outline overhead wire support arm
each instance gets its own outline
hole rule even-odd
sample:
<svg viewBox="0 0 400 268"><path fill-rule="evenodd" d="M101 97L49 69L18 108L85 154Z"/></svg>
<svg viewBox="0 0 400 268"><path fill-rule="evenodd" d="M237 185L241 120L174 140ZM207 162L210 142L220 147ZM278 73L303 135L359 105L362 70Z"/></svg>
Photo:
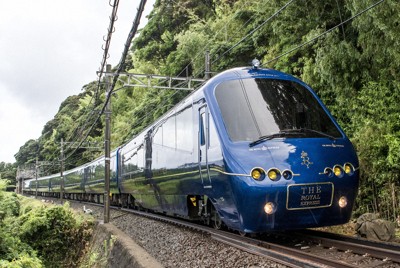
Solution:
<svg viewBox="0 0 400 268"><path fill-rule="evenodd" d="M124 83L124 87L141 87L163 89L186 90L192 91L196 88L192 86L196 84L198 85L206 81L205 79L194 78L188 77L176 77L156 75L136 74L126 74L128 81Z"/></svg>
<svg viewBox="0 0 400 268"><path fill-rule="evenodd" d="M161 89L187 90L191 91L193 90L206 81L206 79L187 77L177 77L147 74L120 73L118 75L118 80L123 84L123 88L128 87L154 88ZM114 73L109 73L105 72L104 74L109 75L117 75ZM113 94L114 93L120 89L113 90ZM120 78L126 77L127 81Z"/></svg>

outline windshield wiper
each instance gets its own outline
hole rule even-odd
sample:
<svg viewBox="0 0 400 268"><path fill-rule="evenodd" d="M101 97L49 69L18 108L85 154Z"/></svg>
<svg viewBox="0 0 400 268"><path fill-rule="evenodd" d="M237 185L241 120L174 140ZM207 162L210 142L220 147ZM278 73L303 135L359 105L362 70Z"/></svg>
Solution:
<svg viewBox="0 0 400 268"><path fill-rule="evenodd" d="M284 129L286 130L281 130L280 132L262 136L257 139L249 144L249 147L252 147L262 142L276 138L285 137L289 135L294 135L298 134L305 135L304 132L294 130L290 129L288 130Z"/></svg>
<svg viewBox="0 0 400 268"><path fill-rule="evenodd" d="M256 145L265 141L270 140L275 138L286 137L292 135L306 135L306 133L312 133L317 134L321 136L326 137L330 139L335 140L336 138L326 133L319 131L311 129L305 128L302 128L298 129L285 129L280 131L280 132L262 136L257 139L249 144L249 147L252 147Z"/></svg>
<svg viewBox="0 0 400 268"><path fill-rule="evenodd" d="M317 130L305 128L301 128L296 131L299 131L305 132L318 134L320 135L328 138L332 140L333 140L337 139L335 137L323 132Z"/></svg>

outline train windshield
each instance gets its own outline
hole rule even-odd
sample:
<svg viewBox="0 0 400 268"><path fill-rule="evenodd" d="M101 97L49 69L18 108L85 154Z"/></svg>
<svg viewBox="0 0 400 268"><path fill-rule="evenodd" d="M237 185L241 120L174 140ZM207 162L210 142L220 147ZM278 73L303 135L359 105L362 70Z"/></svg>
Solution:
<svg viewBox="0 0 400 268"><path fill-rule="evenodd" d="M248 79L227 81L221 84L216 88L215 95L221 111L223 120L228 133L232 141L256 141L263 137L267 139L279 137L302 137L306 138L319 137L323 137L338 138L342 137L341 133L309 90L296 82L284 80L272 79Z"/></svg>

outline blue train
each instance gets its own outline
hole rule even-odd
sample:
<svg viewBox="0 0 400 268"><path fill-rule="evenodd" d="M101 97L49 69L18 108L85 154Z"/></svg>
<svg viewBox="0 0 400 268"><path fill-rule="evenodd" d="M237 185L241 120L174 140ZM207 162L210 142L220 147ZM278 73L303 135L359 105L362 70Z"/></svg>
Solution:
<svg viewBox="0 0 400 268"><path fill-rule="evenodd" d="M359 180L359 163L352 144L317 96L308 85L292 76L275 70L252 67L229 69L217 75L126 144L113 151L111 158L111 204L140 208L194 220L203 220L217 228L224 225L231 229L246 233L257 233L275 230L295 229L343 224L349 221L355 201ZM90 163L65 172L65 198L90 201L102 203L104 191L104 156ZM61 181L59 174L37 179L39 195L59 197ZM34 194L36 190L36 179L25 181L25 192Z"/></svg>

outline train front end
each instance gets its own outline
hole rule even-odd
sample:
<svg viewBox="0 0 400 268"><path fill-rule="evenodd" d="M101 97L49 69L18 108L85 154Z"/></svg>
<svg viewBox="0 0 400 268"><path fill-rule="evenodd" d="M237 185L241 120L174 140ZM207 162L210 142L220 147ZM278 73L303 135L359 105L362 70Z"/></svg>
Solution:
<svg viewBox="0 0 400 268"><path fill-rule="evenodd" d="M252 68L242 68L224 73L214 87L212 108L222 145L225 164L224 168L229 180L234 206L225 210L233 214L225 218L229 227L245 232L265 232L273 230L299 229L343 224L349 221L355 201L359 180L359 163L352 144L314 92L305 84L292 76L272 70Z"/></svg>

